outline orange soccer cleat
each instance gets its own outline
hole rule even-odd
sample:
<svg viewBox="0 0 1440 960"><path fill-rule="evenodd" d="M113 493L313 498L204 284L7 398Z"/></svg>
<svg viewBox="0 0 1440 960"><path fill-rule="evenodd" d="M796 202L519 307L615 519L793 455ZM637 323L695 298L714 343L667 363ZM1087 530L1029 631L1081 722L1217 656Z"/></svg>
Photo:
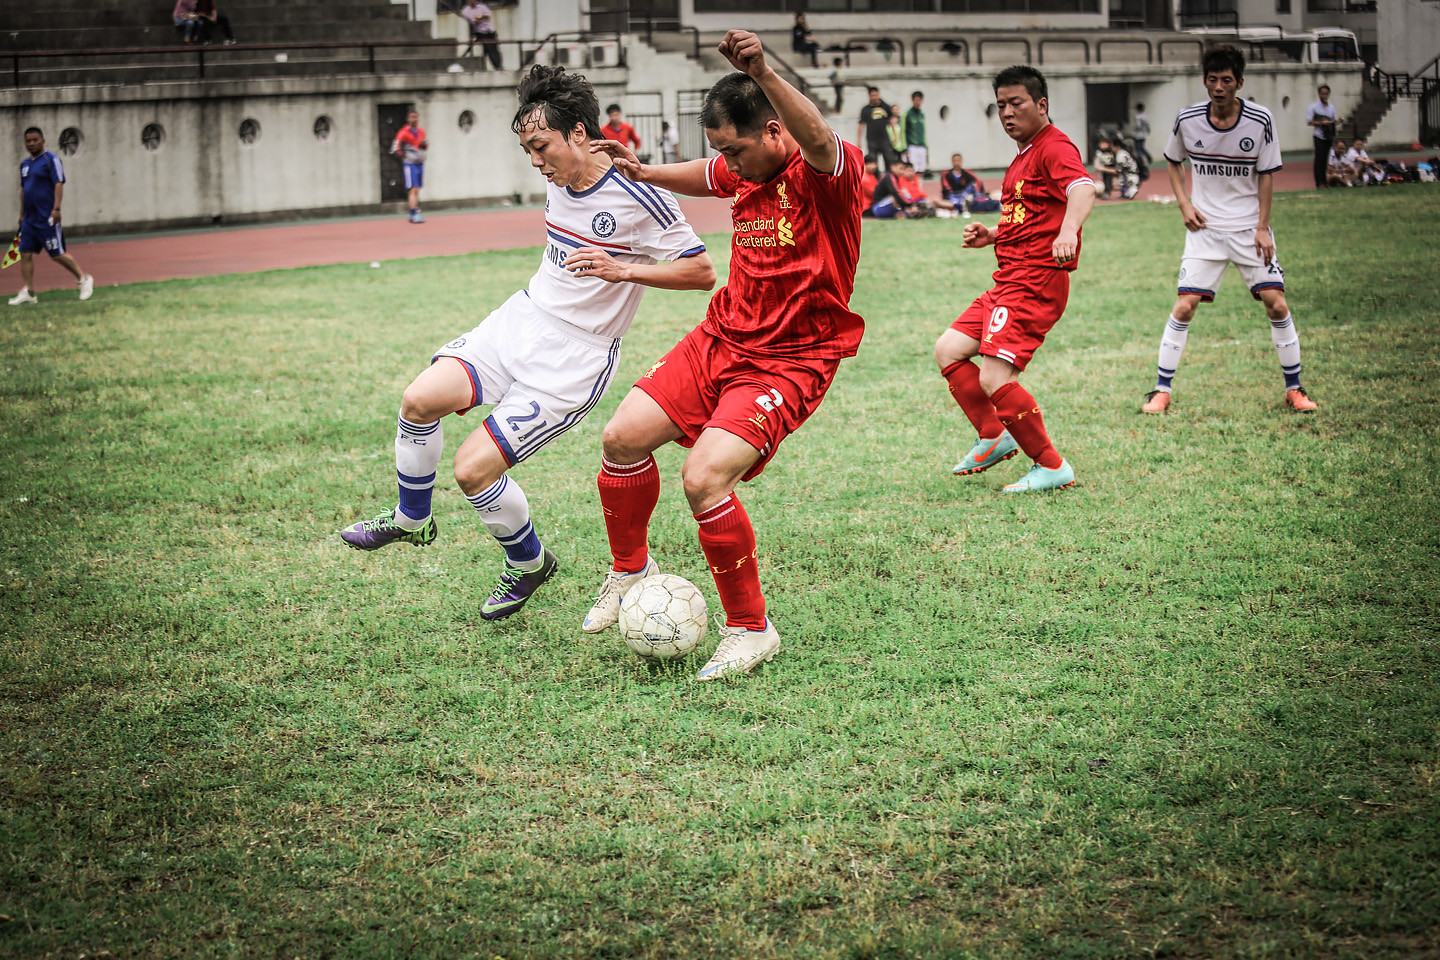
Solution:
<svg viewBox="0 0 1440 960"><path fill-rule="evenodd" d="M1141 408L1141 412L1148 414L1161 414L1167 411L1171 401L1171 395L1169 391L1155 390L1147 394L1146 401Z"/></svg>
<svg viewBox="0 0 1440 960"><path fill-rule="evenodd" d="M1318 404L1309 397L1302 387L1288 389L1285 396L1286 405L1300 412L1312 412L1318 409Z"/></svg>

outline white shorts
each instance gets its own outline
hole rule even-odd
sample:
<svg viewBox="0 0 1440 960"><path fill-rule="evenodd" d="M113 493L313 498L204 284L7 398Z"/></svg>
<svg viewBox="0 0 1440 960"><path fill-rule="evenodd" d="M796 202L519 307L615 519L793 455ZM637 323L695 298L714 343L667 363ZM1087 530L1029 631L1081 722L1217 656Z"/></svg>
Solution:
<svg viewBox="0 0 1440 960"><path fill-rule="evenodd" d="M1268 289L1284 289L1284 275L1277 254L1267 266L1254 248L1254 229L1224 232L1206 228L1196 231L1188 231L1178 281L1178 293L1199 295L1203 302L1212 302L1220 285L1227 264L1233 263L1254 297L1258 300L1260 291Z"/></svg>
<svg viewBox="0 0 1440 960"><path fill-rule="evenodd" d="M437 350L432 361L452 357L465 367L472 386L472 403L459 414L481 405L495 405L483 424L510 465L517 464L578 423L595 407L609 386L618 365L621 341L590 334L538 308L523 289L512 296L474 329Z"/></svg>

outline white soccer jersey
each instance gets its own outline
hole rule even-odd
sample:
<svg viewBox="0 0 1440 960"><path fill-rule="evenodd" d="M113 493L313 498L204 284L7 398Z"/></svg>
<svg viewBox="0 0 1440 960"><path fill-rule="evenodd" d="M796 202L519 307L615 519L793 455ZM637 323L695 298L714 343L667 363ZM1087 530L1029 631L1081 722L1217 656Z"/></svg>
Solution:
<svg viewBox="0 0 1440 960"><path fill-rule="evenodd" d="M1259 216L1258 175L1278 171L1282 166L1280 148L1275 134L1273 117L1266 107L1240 99L1240 115L1232 127L1220 130L1211 123L1208 100L1180 111L1165 151L1166 160L1178 163L1190 158L1192 173L1191 201L1206 220L1209 228L1221 231L1256 228Z"/></svg>
<svg viewBox="0 0 1440 960"><path fill-rule="evenodd" d="M562 264L576 249L589 246L604 250L617 260L645 264L675 260L702 252L706 249L682 215L672 194L649 185L634 183L613 168L597 183L581 193L548 183L546 206L547 245L539 268L528 284L529 295L540 308L588 333L619 340L629 328L646 287L633 283L615 283L570 272Z"/></svg>

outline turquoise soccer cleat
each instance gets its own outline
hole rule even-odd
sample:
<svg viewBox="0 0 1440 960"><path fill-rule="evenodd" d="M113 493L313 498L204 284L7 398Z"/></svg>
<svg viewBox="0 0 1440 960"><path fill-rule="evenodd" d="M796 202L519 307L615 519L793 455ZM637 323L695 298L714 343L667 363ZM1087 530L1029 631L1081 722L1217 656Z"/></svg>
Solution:
<svg viewBox="0 0 1440 960"><path fill-rule="evenodd" d="M965 458L952 469L952 473L958 476L980 473L1016 455L1019 447L1007 431L994 439L979 438L975 445Z"/></svg>
<svg viewBox="0 0 1440 960"><path fill-rule="evenodd" d="M1075 485L1075 473L1067 461L1062 461L1060 468L1050 469L1034 464L1024 477L1018 481L1003 487L1005 493L1023 493L1062 489Z"/></svg>

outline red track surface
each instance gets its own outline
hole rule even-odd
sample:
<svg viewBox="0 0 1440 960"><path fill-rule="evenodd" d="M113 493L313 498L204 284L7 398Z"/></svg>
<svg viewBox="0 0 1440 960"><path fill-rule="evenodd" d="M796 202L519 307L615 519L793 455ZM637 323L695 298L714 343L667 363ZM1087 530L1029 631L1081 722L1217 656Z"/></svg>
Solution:
<svg viewBox="0 0 1440 960"><path fill-rule="evenodd" d="M280 226L227 228L71 244L71 252L101 286L318 265L403 259L542 245L543 241L543 210L537 207L429 214L425 224L411 225L403 215L375 218L293 223ZM714 233L730 229L729 202L710 198L683 198L680 205L697 233ZM1292 159L1275 177L1276 190L1308 189L1313 185L1309 163ZM37 255L36 290L73 287L73 278L43 255ZM1143 184L1139 201L1172 193L1162 167ZM19 289L19 269L5 274L3 290ZM984 182L991 189L999 187L999 176L992 175ZM925 184L932 194L938 190L937 180Z"/></svg>

